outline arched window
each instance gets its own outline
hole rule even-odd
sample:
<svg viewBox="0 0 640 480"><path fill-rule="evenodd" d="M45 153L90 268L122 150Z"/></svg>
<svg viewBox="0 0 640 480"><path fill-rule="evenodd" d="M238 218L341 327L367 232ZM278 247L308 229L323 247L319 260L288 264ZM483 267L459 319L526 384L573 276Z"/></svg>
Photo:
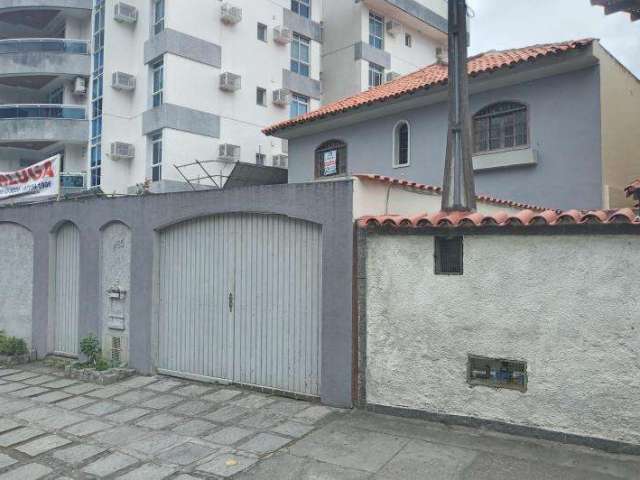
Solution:
<svg viewBox="0 0 640 480"><path fill-rule="evenodd" d="M394 166L400 167L409 165L410 161L410 127L407 121L401 121L394 127Z"/></svg>
<svg viewBox="0 0 640 480"><path fill-rule="evenodd" d="M345 174L347 171L347 145L343 142L339 140L330 140L320 145L315 151L315 177L318 178L328 177Z"/></svg>
<svg viewBox="0 0 640 480"><path fill-rule="evenodd" d="M526 105L516 102L501 102L487 106L475 114L473 121L474 145L474 153L481 153L523 147L529 145L528 117Z"/></svg>

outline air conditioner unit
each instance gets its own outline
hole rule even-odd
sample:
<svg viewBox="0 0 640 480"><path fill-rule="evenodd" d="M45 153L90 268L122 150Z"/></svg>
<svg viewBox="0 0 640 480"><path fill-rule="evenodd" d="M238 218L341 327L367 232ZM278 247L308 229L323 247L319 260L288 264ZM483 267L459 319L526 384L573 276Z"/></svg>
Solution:
<svg viewBox="0 0 640 480"><path fill-rule="evenodd" d="M289 146L288 140L284 139L282 139L281 142L282 142L281 147L281 151L284 153L288 153L289 151L288 145Z"/></svg>
<svg viewBox="0 0 640 480"><path fill-rule="evenodd" d="M240 146L229 144L219 144L218 160L228 162L237 162L240 157Z"/></svg>
<svg viewBox="0 0 640 480"><path fill-rule="evenodd" d="M273 29L273 37L275 42L279 44L284 45L288 44L292 41L293 37L293 33L291 29L282 26L278 26Z"/></svg>
<svg viewBox="0 0 640 480"><path fill-rule="evenodd" d="M398 73L393 71L391 71L386 74L386 82L390 82L400 77L402 75Z"/></svg>
<svg viewBox="0 0 640 480"><path fill-rule="evenodd" d="M114 9L114 19L119 22L124 23L128 23L132 24L136 23L138 16L138 11L136 7L122 2L116 2Z"/></svg>
<svg viewBox="0 0 640 480"><path fill-rule="evenodd" d="M289 90L285 89L278 89L273 91L273 104L279 106L285 107L290 104L291 98L291 94Z"/></svg>
<svg viewBox="0 0 640 480"><path fill-rule="evenodd" d="M396 21L391 20L386 23L386 30L388 34L394 37L398 34L400 34L402 29L402 24Z"/></svg>
<svg viewBox="0 0 640 480"><path fill-rule="evenodd" d="M220 89L226 91L233 92L241 88L241 76L239 75L228 72L220 74L220 81L219 85Z"/></svg>
<svg viewBox="0 0 640 480"><path fill-rule="evenodd" d="M130 91L134 90L136 87L136 80L135 76L123 72L117 71L112 73L112 87L117 90Z"/></svg>
<svg viewBox="0 0 640 480"><path fill-rule="evenodd" d="M274 167L284 168L288 168L288 155L282 154L280 155L273 155L272 159L272 163Z"/></svg>
<svg viewBox="0 0 640 480"><path fill-rule="evenodd" d="M74 81L74 85L73 92L76 95L85 95L87 91L86 79L83 77L76 77Z"/></svg>
<svg viewBox="0 0 640 480"><path fill-rule="evenodd" d="M242 19L242 9L238 7L233 6L229 3L223 3L221 7L221 21L228 25L233 25L239 23Z"/></svg>
<svg viewBox="0 0 640 480"><path fill-rule="evenodd" d="M111 154L111 158L115 160L122 160L133 159L135 156L135 146L132 144L121 142L112 142L110 148Z"/></svg>
<svg viewBox="0 0 640 480"><path fill-rule="evenodd" d="M124 365L128 364L128 337L125 335L106 335L103 343L104 347L103 351L107 359L117 365Z"/></svg>

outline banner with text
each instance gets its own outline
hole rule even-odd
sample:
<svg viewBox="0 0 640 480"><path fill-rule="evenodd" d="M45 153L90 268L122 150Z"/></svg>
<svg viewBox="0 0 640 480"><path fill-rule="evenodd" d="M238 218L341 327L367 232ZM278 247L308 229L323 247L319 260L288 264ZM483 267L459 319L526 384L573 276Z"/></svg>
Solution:
<svg viewBox="0 0 640 480"><path fill-rule="evenodd" d="M13 172L0 172L0 200L12 197L21 196L37 197L54 196L59 195L60 179L60 154L52 157L30 166Z"/></svg>

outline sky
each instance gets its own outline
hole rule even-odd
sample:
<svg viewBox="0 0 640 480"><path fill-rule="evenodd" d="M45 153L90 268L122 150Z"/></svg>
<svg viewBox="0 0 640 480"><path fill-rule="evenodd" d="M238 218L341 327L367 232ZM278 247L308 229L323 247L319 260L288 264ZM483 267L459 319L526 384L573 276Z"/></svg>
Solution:
<svg viewBox="0 0 640 480"><path fill-rule="evenodd" d="M601 44L640 79L640 21L631 22L628 14L620 13L604 16L604 8L592 6L590 0L468 0L468 5L472 11L470 55L494 49L499 50L536 44L593 37L601 40Z"/></svg>

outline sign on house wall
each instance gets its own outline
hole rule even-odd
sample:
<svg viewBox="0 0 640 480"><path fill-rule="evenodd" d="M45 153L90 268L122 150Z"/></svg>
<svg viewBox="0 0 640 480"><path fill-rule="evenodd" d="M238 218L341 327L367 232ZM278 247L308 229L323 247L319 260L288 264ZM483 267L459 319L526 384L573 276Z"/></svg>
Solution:
<svg viewBox="0 0 640 480"><path fill-rule="evenodd" d="M12 197L20 196L39 197L58 195L60 183L60 155L56 155L26 168L11 172L0 172L0 200Z"/></svg>
<svg viewBox="0 0 640 480"><path fill-rule="evenodd" d="M323 173L326 177L326 175L335 175L337 172L337 150L332 150L324 152L324 158Z"/></svg>

